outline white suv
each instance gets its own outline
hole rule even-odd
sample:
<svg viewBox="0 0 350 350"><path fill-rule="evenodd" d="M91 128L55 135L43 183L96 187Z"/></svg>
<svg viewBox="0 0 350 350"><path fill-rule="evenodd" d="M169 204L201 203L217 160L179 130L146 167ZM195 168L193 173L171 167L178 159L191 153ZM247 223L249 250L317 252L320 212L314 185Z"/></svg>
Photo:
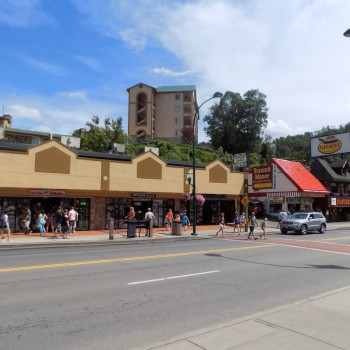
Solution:
<svg viewBox="0 0 350 350"><path fill-rule="evenodd" d="M321 212L297 212L285 219L280 222L280 230L282 234L286 234L289 230L290 231L298 232L304 235L309 231L317 230L320 233L325 233L326 229L326 219Z"/></svg>

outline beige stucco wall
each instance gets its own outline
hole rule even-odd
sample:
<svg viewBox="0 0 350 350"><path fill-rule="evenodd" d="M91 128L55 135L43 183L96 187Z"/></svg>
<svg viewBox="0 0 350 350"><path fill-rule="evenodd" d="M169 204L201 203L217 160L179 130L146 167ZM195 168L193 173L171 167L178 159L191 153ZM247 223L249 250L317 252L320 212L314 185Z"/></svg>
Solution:
<svg viewBox="0 0 350 350"><path fill-rule="evenodd" d="M178 198L185 192L190 192L190 187L186 183L186 177L189 167L170 166L150 151L135 157L129 161L121 161L99 160L79 158L74 152L57 141L53 140L40 145L30 148L28 153L0 151L0 195L2 187L4 194L4 189L26 189L30 188L49 189L76 190L82 193L90 193L95 190L94 196L106 196L110 195L115 196L120 192L127 196L133 192L147 192L163 194L165 197ZM196 174L196 193L236 195L243 195L244 181L244 173L231 172L229 168L219 160L208 165L205 169L197 169ZM58 171L53 172L49 166L51 162L56 162ZM42 164L43 159L47 162L48 172L42 170L46 163ZM52 152L57 155L55 159L48 158ZM60 168L60 158L65 165ZM40 167L41 171L34 171Z"/></svg>

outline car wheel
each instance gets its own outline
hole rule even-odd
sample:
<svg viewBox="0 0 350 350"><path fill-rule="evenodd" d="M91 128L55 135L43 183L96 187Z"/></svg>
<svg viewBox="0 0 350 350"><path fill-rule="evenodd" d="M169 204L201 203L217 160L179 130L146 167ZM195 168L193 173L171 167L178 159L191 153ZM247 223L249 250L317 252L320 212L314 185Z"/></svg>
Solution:
<svg viewBox="0 0 350 350"><path fill-rule="evenodd" d="M288 231L284 229L282 229L280 230L282 234L287 234Z"/></svg>
<svg viewBox="0 0 350 350"><path fill-rule="evenodd" d="M302 225L301 227L301 231L300 231L302 235L305 235L307 232L307 226L306 225Z"/></svg>
<svg viewBox="0 0 350 350"><path fill-rule="evenodd" d="M326 231L326 225L325 224L321 224L321 226L319 230L320 235L321 234L324 234Z"/></svg>

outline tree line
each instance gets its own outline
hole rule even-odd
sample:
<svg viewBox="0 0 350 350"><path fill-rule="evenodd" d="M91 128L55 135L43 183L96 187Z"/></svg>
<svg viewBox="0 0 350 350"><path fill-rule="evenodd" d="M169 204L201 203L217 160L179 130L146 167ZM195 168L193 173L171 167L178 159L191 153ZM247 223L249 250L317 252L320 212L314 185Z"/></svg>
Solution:
<svg viewBox="0 0 350 350"><path fill-rule="evenodd" d="M302 134L283 137L273 138L265 133L268 120L268 110L265 95L257 89L247 91L242 97L239 93L227 91L220 100L211 107L204 120L207 124L204 130L210 142L198 144L196 150L196 161L205 165L215 160L219 159L231 167L233 160L233 155L239 153L249 153L250 165L254 166L267 163L272 158L300 161L305 165L309 165L311 160L310 147L310 138L319 137L331 134L350 131L350 123L336 127L326 126L319 130ZM140 149L146 146L159 148L160 156L165 160L192 161L192 134L184 131L181 143L156 140L140 143L134 143L122 129L122 118L113 119L108 117L102 121L98 116L93 116L84 129L75 130L72 135L81 138L81 150L99 152L109 152L113 143L121 143L126 145L126 154L133 156L138 154Z"/></svg>

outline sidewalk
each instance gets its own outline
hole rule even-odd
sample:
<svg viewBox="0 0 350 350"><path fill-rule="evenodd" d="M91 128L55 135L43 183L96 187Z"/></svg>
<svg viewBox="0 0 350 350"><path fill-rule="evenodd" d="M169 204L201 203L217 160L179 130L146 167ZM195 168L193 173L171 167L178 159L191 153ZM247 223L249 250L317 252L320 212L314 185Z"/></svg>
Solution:
<svg viewBox="0 0 350 350"><path fill-rule="evenodd" d="M253 350L321 350L350 349L349 329L350 325L350 286L323 294L288 305L262 312L209 328L175 338L165 343L146 347L138 348L138 350Z"/></svg>
<svg viewBox="0 0 350 350"><path fill-rule="evenodd" d="M142 228L139 235L139 229L137 229L135 238L128 238L125 230L114 230L112 235L113 239L110 239L109 230L83 231L78 231L73 234L68 235L69 239L63 239L57 234L58 239L53 239L53 233L49 233L45 236L41 237L38 232L30 235L26 235L19 233L11 235L11 241L7 242L7 238L1 239L0 248L5 247L17 246L54 245L64 245L77 243L81 244L86 243L101 243L130 244L140 242L169 239L176 240L206 238L216 237L216 233L218 230L218 225L199 225L197 228L197 236L191 235L192 231L192 227L188 227L187 231L178 236L171 234L171 231L166 231L165 228L155 228L151 238L145 236L146 230ZM327 224L327 232L338 229L350 229L350 222L336 222ZM270 227L267 230L267 237L281 234L277 226L277 222L269 222ZM233 236L233 227L228 224L224 231L224 236ZM257 229L255 234L260 235L262 229ZM242 231L241 236L244 237L248 234Z"/></svg>

